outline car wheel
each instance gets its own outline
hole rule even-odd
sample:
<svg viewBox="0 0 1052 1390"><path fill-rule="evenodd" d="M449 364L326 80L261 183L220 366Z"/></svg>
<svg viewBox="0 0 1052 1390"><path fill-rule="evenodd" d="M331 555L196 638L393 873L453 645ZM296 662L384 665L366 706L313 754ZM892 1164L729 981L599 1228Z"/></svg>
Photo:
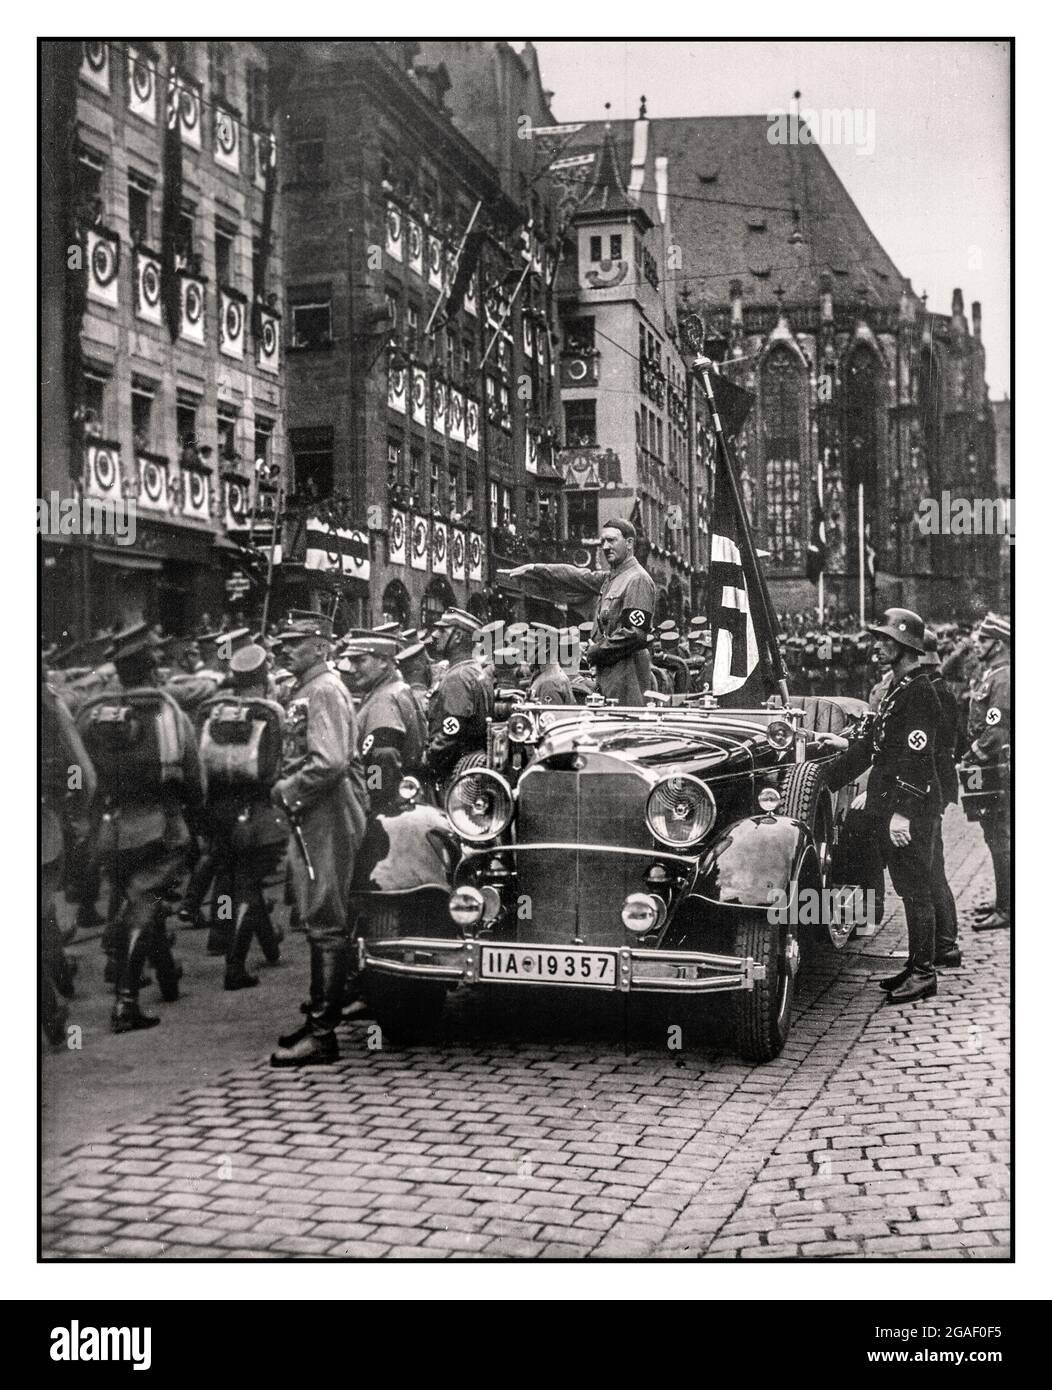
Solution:
<svg viewBox="0 0 1052 1390"><path fill-rule="evenodd" d="M771 926L764 914L749 913L735 926L734 955L741 957L751 957L756 964L766 967L765 979L755 981L752 991L742 991L735 996L737 1008L737 1045L741 1056L747 1061L764 1062L772 1060L780 1054L789 1035L794 991L794 971L788 954L783 946L781 929ZM791 938L794 951L796 940Z"/></svg>
<svg viewBox="0 0 1052 1390"><path fill-rule="evenodd" d="M815 847L818 869L818 889L823 892L830 884L834 834L833 805L831 796L825 784L824 772L820 764L808 763L793 767L782 785L782 813L803 822L811 832ZM853 935L854 927L831 921L825 924L826 932L806 928L803 934L812 939L828 940L839 951Z"/></svg>
<svg viewBox="0 0 1052 1390"><path fill-rule="evenodd" d="M396 1043L409 1044L430 1041L439 1031L445 1007L446 989L444 984L390 976L367 970L364 982L364 991L370 1014L380 1026L383 1035Z"/></svg>

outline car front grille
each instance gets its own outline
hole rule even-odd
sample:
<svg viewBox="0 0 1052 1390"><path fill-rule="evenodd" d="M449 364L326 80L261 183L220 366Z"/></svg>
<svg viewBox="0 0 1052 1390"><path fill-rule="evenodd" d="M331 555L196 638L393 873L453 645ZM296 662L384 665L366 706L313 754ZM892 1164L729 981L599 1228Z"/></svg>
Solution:
<svg viewBox="0 0 1052 1390"><path fill-rule="evenodd" d="M591 945L624 945L625 931L619 915L625 894L642 889L643 860L617 852L622 848L651 848L652 840L643 817L649 783L632 773L598 773L546 770L525 776L519 786L516 845L559 842L567 847L517 855L518 892L529 896L531 917L518 923L519 939L554 944L579 940ZM580 844L605 848L577 849Z"/></svg>

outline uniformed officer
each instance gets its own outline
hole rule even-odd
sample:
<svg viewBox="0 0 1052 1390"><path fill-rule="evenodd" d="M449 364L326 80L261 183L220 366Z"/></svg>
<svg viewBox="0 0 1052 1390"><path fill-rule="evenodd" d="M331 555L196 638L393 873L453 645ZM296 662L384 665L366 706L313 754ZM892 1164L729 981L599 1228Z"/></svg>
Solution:
<svg viewBox="0 0 1052 1390"><path fill-rule="evenodd" d="M1011 681L1010 660L1011 624L1007 618L989 612L978 629L978 654L983 666L970 701L967 736L970 743L963 762L987 766L1007 764L1010 756L1011 734ZM1008 926L1011 918L1011 888L1010 808L1007 791L998 805L982 812L980 818L984 836L992 856L995 884L995 902L982 906L972 926L976 931Z"/></svg>
<svg viewBox="0 0 1052 1390"><path fill-rule="evenodd" d="M924 622L911 610L888 608L879 624L868 625L877 638L882 657L892 668L892 682L874 721L850 742L839 735L818 734L818 741L842 750L827 768L828 784L834 789L847 785L872 763L864 808L878 821L892 881L903 902L909 937L909 956L904 971L880 982L892 1003L926 998L937 992L937 976L933 961L935 945L935 913L931 881L934 828L941 809L935 754L942 715L939 700L921 663L924 650Z"/></svg>
<svg viewBox="0 0 1052 1390"><path fill-rule="evenodd" d="M479 620L464 610L450 607L436 624L435 653L440 660L448 660L448 666L432 693L428 706L428 736L426 764L437 780L445 780L460 757L468 753L486 749L486 721L493 715L493 683L474 653L474 641L482 626Z"/></svg>
<svg viewBox="0 0 1052 1390"><path fill-rule="evenodd" d="M939 700L941 716L935 747L935 761L940 789L940 814L933 833L932 885L935 914L935 954L934 963L937 968L958 968L962 959L958 941L958 923L956 903L946 875L943 834L943 818L946 808L959 800L955 753L958 715L956 698L941 673L936 632L926 627L924 636L925 650L922 662Z"/></svg>
<svg viewBox="0 0 1052 1390"><path fill-rule="evenodd" d="M572 686L569 677L560 664L560 650L562 634L553 626L542 623L534 623L530 630L534 675L528 691L528 700L539 703L571 705L575 703Z"/></svg>
<svg viewBox="0 0 1052 1390"><path fill-rule="evenodd" d="M345 647L337 666L352 694L358 697L357 722L359 739L358 754L366 769L372 812L387 810L394 804L401 779L407 774L420 775L426 740L426 725L410 688L403 679L396 664L398 641L385 637L354 638Z"/></svg>
<svg viewBox="0 0 1052 1390"><path fill-rule="evenodd" d="M586 662L596 669L598 688L604 697L626 706L643 706L644 692L652 687L651 665L647 642L652 627L656 595L655 582L635 557L636 528L625 519L614 519L603 525L600 543L609 568L606 573L562 564L529 564L510 570L509 577L533 577L549 599L575 604L584 598L598 596L593 639L585 655Z"/></svg>
<svg viewBox="0 0 1052 1390"><path fill-rule="evenodd" d="M403 680L408 684L426 728L427 709L432 687L431 663L428 656L426 647L417 630L407 630L400 634L401 645L396 656L396 662Z"/></svg>
<svg viewBox="0 0 1052 1390"><path fill-rule="evenodd" d="M273 1067L293 1067L330 1063L339 1057L335 1029L340 1020L348 969L348 897L356 853L365 833L368 805L366 780L357 753L357 724L349 692L327 663L332 640L332 621L321 614L294 612L278 634L288 665L298 679L286 711L284 773L271 792L274 803L288 812L294 831L290 854L298 911L310 942L310 994L304 1026L282 1037L270 1060Z"/></svg>
<svg viewBox="0 0 1052 1390"><path fill-rule="evenodd" d="M112 1029L117 1034L155 1026L161 1019L141 1013L138 1002L143 966L148 956L154 964L162 997L170 1003L178 998L181 969L172 956L165 925L166 909L162 893L181 869L191 839L183 812L197 813L202 797L196 735L188 718L172 698L156 685L156 641L145 622L118 633L110 650L122 691L98 697L81 708L76 723L98 773L104 813L93 834L95 858L109 864L117 895L125 900L118 928L121 941ZM158 728L155 745L170 774L161 784L139 785L125 774L118 751L105 743L112 733L135 722L101 717L125 700L135 713L136 694L150 692L155 713L141 713L140 727L156 717Z"/></svg>

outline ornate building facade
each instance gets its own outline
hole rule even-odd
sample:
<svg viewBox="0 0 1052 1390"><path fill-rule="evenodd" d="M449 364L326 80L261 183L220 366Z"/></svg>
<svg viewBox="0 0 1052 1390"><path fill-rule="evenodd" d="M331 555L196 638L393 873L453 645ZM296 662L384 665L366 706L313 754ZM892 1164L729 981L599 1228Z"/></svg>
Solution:
<svg viewBox="0 0 1052 1390"><path fill-rule="evenodd" d="M256 43L91 40L42 44L42 499L136 505L134 534L43 534L44 628L54 640L86 637L143 617L176 633L188 630L206 611L216 619L248 600L259 586L252 563L241 569L252 524L272 515L284 470L284 395L280 309L283 243L276 175L281 156L271 124L271 77L266 51Z"/></svg>

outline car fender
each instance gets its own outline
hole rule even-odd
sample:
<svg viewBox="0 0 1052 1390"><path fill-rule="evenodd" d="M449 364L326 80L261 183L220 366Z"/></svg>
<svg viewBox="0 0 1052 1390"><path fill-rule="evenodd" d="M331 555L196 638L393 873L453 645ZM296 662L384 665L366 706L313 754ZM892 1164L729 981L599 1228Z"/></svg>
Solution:
<svg viewBox="0 0 1052 1390"><path fill-rule="evenodd" d="M701 861L694 894L719 905L768 909L783 893L788 901L795 885L812 877L818 887L817 859L809 830L802 822L782 816L762 815L741 820L728 826Z"/></svg>

